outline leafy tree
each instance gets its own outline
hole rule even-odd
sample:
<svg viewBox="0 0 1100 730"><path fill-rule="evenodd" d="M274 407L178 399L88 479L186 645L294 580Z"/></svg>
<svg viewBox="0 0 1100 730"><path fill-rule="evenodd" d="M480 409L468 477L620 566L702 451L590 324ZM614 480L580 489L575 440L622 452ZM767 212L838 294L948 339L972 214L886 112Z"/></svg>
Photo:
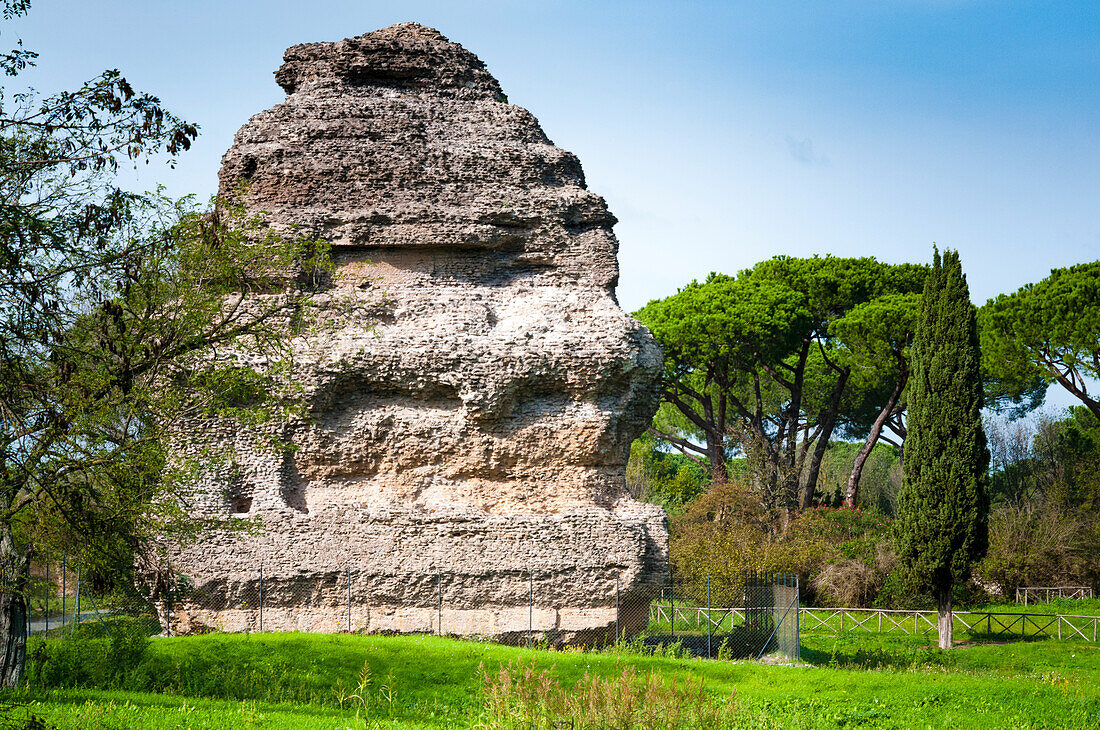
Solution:
<svg viewBox="0 0 1100 730"><path fill-rule="evenodd" d="M1012 294L1003 294L988 301L979 313L983 366L1005 397L1016 402L1025 400L1030 408L1038 405L1047 386L1056 383L1080 400L1095 416L1100 417L1100 403L1088 390L1088 379L1100 378L1100 261L1052 270L1047 278L1035 284L1028 284Z"/></svg>
<svg viewBox="0 0 1100 730"><path fill-rule="evenodd" d="M676 409L676 414L687 423L682 428L687 438L655 428L654 434L707 466L717 481L727 481L726 460L730 452L728 431L735 418L731 412L735 407L752 425L763 423L766 393L761 389L754 414L743 405L736 390L743 368L761 359L777 363L796 345L794 338L807 316L800 295L774 282L712 274L703 285L693 282L672 297L654 301L635 314L662 343L665 353L664 401Z"/></svg>
<svg viewBox="0 0 1100 730"><path fill-rule="evenodd" d="M903 421L905 406L904 395L910 374L909 353L919 310L919 296L911 293L885 295L859 305L830 325L832 333L843 342L851 356L853 367L872 374L873 381L885 387L864 389L877 410L863 444L854 459L844 494L844 505L855 507L858 488L865 464L880 438L897 447L900 455L906 431ZM883 436L883 429L889 427L899 437L897 443Z"/></svg>
<svg viewBox="0 0 1100 730"><path fill-rule="evenodd" d="M635 498L660 505L671 514L682 512L685 506L705 491L709 483L709 473L697 463L682 454L664 450L654 437L646 433L632 443L626 476L628 487Z"/></svg>
<svg viewBox="0 0 1100 730"><path fill-rule="evenodd" d="M126 567L162 528L201 529L181 519L167 498L199 461L168 464L164 440L182 420L210 414L256 420L294 407L295 397L279 383L277 366L264 375L247 366L283 358L284 333L298 320L308 294L290 274L316 272L324 252L303 242L261 237L257 224L224 207L205 214L190 203L124 193L112 181L119 164L162 151L171 158L188 147L198 129L167 112L155 97L135 93L118 71L108 71L74 92L41 98L31 93L0 94L0 445L0 686L17 685L25 665L26 589L34 544L68 545L94 560ZM35 55L20 48L0 57L0 68L15 76ZM6 20L25 13L29 3L6 0L3 5Z"/></svg>
<svg viewBox="0 0 1100 730"><path fill-rule="evenodd" d="M898 449L886 443L877 443L865 459L855 506L865 509L872 508L888 516L893 516L896 508L896 498L900 487L901 475ZM864 442L836 441L830 444L823 462L817 493L820 504L841 507L854 462L864 447Z"/></svg>
<svg viewBox="0 0 1100 730"><path fill-rule="evenodd" d="M1100 588L1100 423L1085 406L1076 406L1062 420L1044 416L1036 422L993 423L991 443L994 457L990 478L991 501L995 506L990 516L989 552L978 568L983 578L997 582L1006 596L1012 596L1016 588L1025 585L1089 584Z"/></svg>
<svg viewBox="0 0 1100 730"><path fill-rule="evenodd" d="M976 318L957 251L948 251L941 256L938 250L922 296L920 315L913 346L908 421L909 430L904 482L899 498L896 528L897 565L901 580L913 590L933 593L939 613L939 644L942 649L952 648L952 587L967 578L974 562L985 554L988 534L988 505L986 485L989 456L981 418L983 396Z"/></svg>
<svg viewBox="0 0 1100 730"><path fill-rule="evenodd" d="M918 291L925 268L911 265L891 266L870 258L848 259L830 257L803 259L776 257L734 277L714 273L702 284L694 282L670 297L651 302L635 315L650 328L665 349L664 401L676 410L674 419L665 410L652 433L708 466L717 482L728 479L727 460L737 448L747 454L756 477L756 488L770 506L797 509L812 505L822 458L833 434L856 422L851 417L862 398L854 393L853 382L865 388L867 378L852 379L852 368L841 341L829 326L858 305L883 295Z"/></svg>

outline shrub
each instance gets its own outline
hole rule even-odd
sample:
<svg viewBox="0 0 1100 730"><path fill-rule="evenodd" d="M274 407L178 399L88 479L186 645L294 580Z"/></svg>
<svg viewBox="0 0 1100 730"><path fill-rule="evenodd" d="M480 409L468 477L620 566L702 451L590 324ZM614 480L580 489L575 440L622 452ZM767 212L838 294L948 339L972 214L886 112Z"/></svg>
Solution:
<svg viewBox="0 0 1100 730"><path fill-rule="evenodd" d="M687 584L704 585L708 574L718 586L737 585L745 572L794 573L801 577L804 597L812 602L815 590L840 589L842 583L852 583L860 570L868 574L862 591L856 591L862 603L870 603L892 566L887 545L891 520L875 510L821 507L808 510L791 522L785 535L775 529L760 505L759 498L741 485L732 482L715 485L706 493L692 502L684 514L672 519L670 545L672 559L682 581ZM819 583L815 579L831 562L844 566L829 568L831 576ZM834 603L842 601L835 594L828 599Z"/></svg>
<svg viewBox="0 0 1100 730"><path fill-rule="evenodd" d="M820 596L827 598L827 602L836 606L865 608L871 607L881 590L894 564L893 552L888 542L882 541L877 545L874 559L869 562L857 558L842 559L826 565L813 580L813 586Z"/></svg>
<svg viewBox="0 0 1100 730"><path fill-rule="evenodd" d="M977 571L984 579L996 582L1005 597L1014 597L1016 588L1023 586L1087 583L1094 578L1096 557L1092 552L1088 525L1078 518L1063 514L1049 504L1040 508L1026 505L1006 505L994 510L990 517L990 547L986 557L978 566Z"/></svg>

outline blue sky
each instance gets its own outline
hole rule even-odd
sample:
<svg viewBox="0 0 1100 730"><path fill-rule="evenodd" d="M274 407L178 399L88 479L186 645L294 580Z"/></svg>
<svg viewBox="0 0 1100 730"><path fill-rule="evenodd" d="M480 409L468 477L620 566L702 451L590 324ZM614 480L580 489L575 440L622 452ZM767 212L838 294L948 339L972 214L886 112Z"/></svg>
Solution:
<svg viewBox="0 0 1100 730"><path fill-rule="evenodd" d="M214 192L220 156L248 117L284 98L272 77L286 46L301 42L340 39L408 19L433 26L482 57L514 103L532 110L554 142L580 156L591 189L605 196L620 221L621 302L629 311L713 270L733 272L776 254L874 255L886 261L929 261L933 242L960 250L976 302L1043 277L1050 268L1100 258L1100 3L986 2L979 0L868 0L720 2L427 2L280 2L36 1L28 17L4 28L2 44L18 38L42 54L37 68L19 80L46 92L70 87L106 68L119 68L136 88L158 94L172 110L202 126L202 137L173 171L158 165L140 169L132 184L143 189L163 182L173 194Z"/></svg>

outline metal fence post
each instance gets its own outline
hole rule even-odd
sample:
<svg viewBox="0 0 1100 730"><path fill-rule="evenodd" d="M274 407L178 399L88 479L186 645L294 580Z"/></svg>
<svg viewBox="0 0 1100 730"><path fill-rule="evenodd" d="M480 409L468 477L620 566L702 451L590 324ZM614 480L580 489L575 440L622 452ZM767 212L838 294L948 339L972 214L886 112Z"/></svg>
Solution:
<svg viewBox="0 0 1100 730"><path fill-rule="evenodd" d="M442 637L442 572L437 570L437 634Z"/></svg>
<svg viewBox="0 0 1100 730"><path fill-rule="evenodd" d="M673 643L675 639L675 602L672 565L669 561L668 570L670 606L670 635Z"/></svg>
<svg viewBox="0 0 1100 730"><path fill-rule="evenodd" d="M259 566L259 589L258 612L258 628L259 632L263 632L263 568L262 563Z"/></svg>
<svg viewBox="0 0 1100 730"><path fill-rule="evenodd" d="M707 655L708 659L712 659L711 642L712 627L711 614L711 578L708 574L707 579L707 611L706 615L707 627Z"/></svg>
<svg viewBox="0 0 1100 730"><path fill-rule="evenodd" d="M47 556L45 569L46 581L45 608L45 634L48 638L49 632L49 596L51 588L49 569L49 560Z"/></svg>
<svg viewBox="0 0 1100 730"><path fill-rule="evenodd" d="M74 606L74 615L71 630L74 631L76 626L79 621L80 603L81 570L81 567L78 563L77 570L77 577Z"/></svg>
<svg viewBox="0 0 1100 730"><path fill-rule="evenodd" d="M350 570L350 566L346 566L347 590L347 628L349 635L352 631L352 592Z"/></svg>
<svg viewBox="0 0 1100 730"><path fill-rule="evenodd" d="M533 569L530 573L529 584L529 619L528 642L528 648L532 648L533 626Z"/></svg>
<svg viewBox="0 0 1100 730"><path fill-rule="evenodd" d="M66 623L67 584L67 553L63 553L62 570L62 630L64 630Z"/></svg>
<svg viewBox="0 0 1100 730"><path fill-rule="evenodd" d="M88 598L96 615L96 617L99 621L103 629L106 636L110 637L110 632L103 618L102 614L95 603L93 595L89 592Z"/></svg>
<svg viewBox="0 0 1100 730"><path fill-rule="evenodd" d="M616 592L616 604L615 627L615 644L619 642L621 634L620 633L620 578L619 574L616 574L615 584Z"/></svg>
<svg viewBox="0 0 1100 730"><path fill-rule="evenodd" d="M28 575L28 580L24 592L24 602L25 606L24 617L24 634L25 640L30 637L31 631L31 618L33 595L33 589ZM33 567L33 545L31 546L32 554L31 563L28 567L28 574Z"/></svg>
<svg viewBox="0 0 1100 730"><path fill-rule="evenodd" d="M801 629L800 620L800 576L795 573L795 584L797 608L795 615L796 649L796 662L800 663L801 651L801 643L800 633Z"/></svg>

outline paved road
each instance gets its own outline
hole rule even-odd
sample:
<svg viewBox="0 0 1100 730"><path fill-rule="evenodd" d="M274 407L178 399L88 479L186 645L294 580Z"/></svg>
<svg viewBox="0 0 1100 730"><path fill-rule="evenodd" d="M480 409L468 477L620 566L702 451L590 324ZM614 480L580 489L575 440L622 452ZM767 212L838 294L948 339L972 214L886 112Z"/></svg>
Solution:
<svg viewBox="0 0 1100 730"><path fill-rule="evenodd" d="M30 634L38 633L45 630L47 623L46 619L30 621L29 628ZM80 622L91 620L95 620L99 615L106 615L106 613L98 613L94 611L81 612L78 616ZM49 627L51 631L62 627L63 620L61 615L49 617ZM65 614L64 623L67 626L71 625L73 618L73 614Z"/></svg>

